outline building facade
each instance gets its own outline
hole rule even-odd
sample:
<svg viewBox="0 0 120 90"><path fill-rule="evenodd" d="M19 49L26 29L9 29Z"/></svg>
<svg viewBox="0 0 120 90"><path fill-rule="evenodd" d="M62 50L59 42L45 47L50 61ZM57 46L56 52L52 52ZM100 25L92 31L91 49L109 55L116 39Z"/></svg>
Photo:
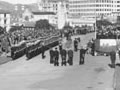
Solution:
<svg viewBox="0 0 120 90"><path fill-rule="evenodd" d="M53 12L56 14L55 21L56 19L58 29L62 29L64 26L67 20L68 8L68 0L38 0L38 6L40 11L45 12Z"/></svg>
<svg viewBox="0 0 120 90"><path fill-rule="evenodd" d="M33 20L36 21L45 19L49 21L50 24L54 25L58 24L57 23L55 19L56 14L53 12L32 12L33 16Z"/></svg>
<svg viewBox="0 0 120 90"><path fill-rule="evenodd" d="M0 11L0 26L2 27L7 31L9 31L10 25L10 12L9 11L1 10Z"/></svg>
<svg viewBox="0 0 120 90"><path fill-rule="evenodd" d="M77 23L81 24L84 22L80 21L85 19L83 18L91 18L91 20L93 19L95 21L94 19L103 17L107 17L115 15L119 15L118 14L120 11L120 0L69 0L69 22L73 23ZM79 22L76 22L76 19L79 19ZM91 22L90 20L90 22L88 21L87 21L89 25Z"/></svg>

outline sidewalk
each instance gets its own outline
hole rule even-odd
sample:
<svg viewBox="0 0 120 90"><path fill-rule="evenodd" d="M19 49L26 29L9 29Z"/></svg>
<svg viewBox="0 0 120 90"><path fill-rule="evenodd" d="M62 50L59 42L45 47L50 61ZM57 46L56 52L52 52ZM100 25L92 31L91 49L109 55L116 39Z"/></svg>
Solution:
<svg viewBox="0 0 120 90"><path fill-rule="evenodd" d="M118 55L117 57L116 66L114 78L114 90L120 90L120 61Z"/></svg>

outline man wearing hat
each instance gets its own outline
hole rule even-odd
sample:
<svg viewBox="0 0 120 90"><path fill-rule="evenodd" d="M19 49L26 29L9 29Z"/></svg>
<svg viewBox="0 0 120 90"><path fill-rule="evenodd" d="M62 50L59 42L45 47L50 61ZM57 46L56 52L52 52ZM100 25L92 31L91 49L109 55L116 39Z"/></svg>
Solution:
<svg viewBox="0 0 120 90"><path fill-rule="evenodd" d="M59 61L58 63L59 57L59 51L58 51L56 46L54 53L55 61L54 62L54 66L59 66Z"/></svg>

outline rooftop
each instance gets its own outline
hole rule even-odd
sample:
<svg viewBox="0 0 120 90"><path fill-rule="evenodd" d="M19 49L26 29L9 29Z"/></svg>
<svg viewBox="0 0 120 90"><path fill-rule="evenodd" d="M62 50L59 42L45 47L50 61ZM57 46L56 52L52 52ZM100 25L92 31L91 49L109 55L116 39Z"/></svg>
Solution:
<svg viewBox="0 0 120 90"><path fill-rule="evenodd" d="M42 0L42 2L68 2L70 0Z"/></svg>
<svg viewBox="0 0 120 90"><path fill-rule="evenodd" d="M9 14L11 13L11 12L7 10L4 10L0 9L0 14L6 14L4 13Z"/></svg>
<svg viewBox="0 0 120 90"><path fill-rule="evenodd" d="M53 12L43 12L35 11L37 12L32 12L33 14L40 15L55 15L55 13Z"/></svg>

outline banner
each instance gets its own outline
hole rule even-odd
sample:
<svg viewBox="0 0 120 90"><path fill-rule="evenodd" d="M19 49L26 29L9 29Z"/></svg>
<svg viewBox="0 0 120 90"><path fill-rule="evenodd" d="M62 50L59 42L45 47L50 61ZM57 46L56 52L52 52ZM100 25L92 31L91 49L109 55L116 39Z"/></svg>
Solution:
<svg viewBox="0 0 120 90"><path fill-rule="evenodd" d="M114 50L115 52L118 48L117 40L113 39L98 39L96 40L95 41L95 50L100 52L104 52L108 53Z"/></svg>

